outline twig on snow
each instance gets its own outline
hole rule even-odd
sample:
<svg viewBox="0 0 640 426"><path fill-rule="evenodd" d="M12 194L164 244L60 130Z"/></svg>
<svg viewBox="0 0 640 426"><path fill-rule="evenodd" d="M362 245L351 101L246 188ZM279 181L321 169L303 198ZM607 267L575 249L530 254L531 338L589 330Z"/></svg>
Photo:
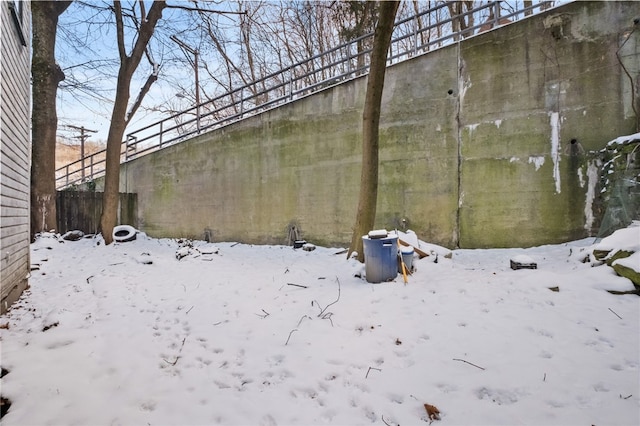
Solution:
<svg viewBox="0 0 640 426"><path fill-rule="evenodd" d="M299 287L304 288L308 288L308 286L296 284L294 283L287 283L287 285Z"/></svg>
<svg viewBox="0 0 640 426"><path fill-rule="evenodd" d="M180 356L179 354L173 362L170 362L163 358L163 360L169 364L169 365L174 366L175 366L180 358Z"/></svg>
<svg viewBox="0 0 640 426"><path fill-rule="evenodd" d="M381 369L373 367L369 367L367 372L365 378L368 378L368 375L371 370L376 370L380 372L382 371Z"/></svg>
<svg viewBox="0 0 640 426"><path fill-rule="evenodd" d="M482 370L484 370L486 369L477 365L462 359L453 359L454 361L458 361L466 363L475 367Z"/></svg>
<svg viewBox="0 0 640 426"><path fill-rule="evenodd" d="M262 318L263 319L270 315L268 312L263 309L261 309L264 314L265 315L259 314L255 314L258 316Z"/></svg>
<svg viewBox="0 0 640 426"><path fill-rule="evenodd" d="M323 315L328 308L339 301L341 293L340 281L339 280L337 276L336 279L338 286L338 295L337 299L333 302L329 304L323 309L322 308L320 312L318 315L318 317L323 317ZM321 307L317 301L314 303L317 303L319 308Z"/></svg>
<svg viewBox="0 0 640 426"><path fill-rule="evenodd" d="M327 319L331 322L332 328L334 325L331 318L333 314L333 312L329 312L325 314L320 318L323 319Z"/></svg>
<svg viewBox="0 0 640 426"><path fill-rule="evenodd" d="M620 398L626 400L632 397L633 395L631 394L625 397L622 396L622 394L620 394Z"/></svg>
<svg viewBox="0 0 640 426"><path fill-rule="evenodd" d="M624 319L623 318L610 308L608 308L610 311L620 319Z"/></svg>
<svg viewBox="0 0 640 426"><path fill-rule="evenodd" d="M190 308L189 309L186 313L187 314L195 307L193 306Z"/></svg>
<svg viewBox="0 0 640 426"><path fill-rule="evenodd" d="M306 315L303 315L300 319L297 325L298 328L302 322L304 318L308 318L310 319L312 318Z"/></svg>
<svg viewBox="0 0 640 426"><path fill-rule="evenodd" d="M290 332L286 342L285 341L285 345L287 345L293 332L298 331L298 329L292 329L294 330L290 330L292 331Z"/></svg>
<svg viewBox="0 0 640 426"><path fill-rule="evenodd" d="M176 357L176 359L172 362L170 362L163 358L163 360L172 366L175 366L180 358L182 356L180 355L185 343L186 339L186 337L184 337L181 346L178 352L179 353Z"/></svg>

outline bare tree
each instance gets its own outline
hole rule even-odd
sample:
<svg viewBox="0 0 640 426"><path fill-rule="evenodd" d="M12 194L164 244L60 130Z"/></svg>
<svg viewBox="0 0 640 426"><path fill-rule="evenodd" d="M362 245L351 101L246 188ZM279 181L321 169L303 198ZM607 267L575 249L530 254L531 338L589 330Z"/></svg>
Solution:
<svg viewBox="0 0 640 426"><path fill-rule="evenodd" d="M33 101L32 122L32 156L31 179L31 239L38 232L48 231L56 228L55 152L57 127L56 98L58 86L65 76L55 59L55 44L59 17L70 5L71 1L32 2L32 29L33 33L32 48L32 77L33 81L32 90Z"/></svg>
<svg viewBox="0 0 640 426"><path fill-rule="evenodd" d="M103 199L103 209L100 222L100 229L106 244L113 242L113 229L116 225L119 196L119 182L121 146L126 126L139 104L137 100L131 111L127 113L129 105L131 80L143 57L147 52L147 47L163 11L167 6L165 1L154 0L147 14L144 2L139 2L137 12L134 5L127 13L129 17L134 19L134 24L137 29L131 52L127 54L125 36L125 14L122 9L120 1L115 0L113 4L113 11L115 15L117 40L120 63L120 68L118 74L115 97L107 140L105 180ZM144 96L154 78L152 74L143 87L139 99Z"/></svg>
<svg viewBox="0 0 640 426"><path fill-rule="evenodd" d="M474 26L474 16L472 13L466 14L473 9L474 0L465 0L463 1L455 1L447 3L452 20L453 32L456 33L454 40L458 41L459 37L458 32L460 32L464 37L473 35L467 31Z"/></svg>
<svg viewBox="0 0 640 426"><path fill-rule="evenodd" d="M363 131L362 164L360 194L355 225L351 245L348 252L348 258L352 252L357 251L359 261L364 262L363 244L361 237L374 227L377 203L378 178L379 124L381 109L381 103L386 67L387 54L391 39L396 14L400 1L390 1L380 3L379 18L375 29L370 70L368 77L363 114Z"/></svg>
<svg viewBox="0 0 640 426"><path fill-rule="evenodd" d="M378 15L379 3L385 2L378 2L358 0L350 0L337 3L336 13L335 18L338 22L340 35L344 42L355 40L357 49L356 56L356 66L360 73L364 72L365 62L365 51L371 48L370 39L361 37L372 32L375 26Z"/></svg>

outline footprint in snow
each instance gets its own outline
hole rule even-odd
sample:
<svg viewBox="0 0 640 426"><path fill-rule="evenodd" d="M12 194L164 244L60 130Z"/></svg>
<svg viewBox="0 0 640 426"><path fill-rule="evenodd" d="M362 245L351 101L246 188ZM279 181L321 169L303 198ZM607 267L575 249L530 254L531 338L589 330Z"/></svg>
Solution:
<svg viewBox="0 0 640 426"><path fill-rule="evenodd" d="M402 404L404 401L404 396L400 394L392 393L391 393L387 395L387 396L390 401L397 404Z"/></svg>
<svg viewBox="0 0 640 426"><path fill-rule="evenodd" d="M268 415L263 416L259 424L261 426L277 426L277 423L273 416L266 414Z"/></svg>

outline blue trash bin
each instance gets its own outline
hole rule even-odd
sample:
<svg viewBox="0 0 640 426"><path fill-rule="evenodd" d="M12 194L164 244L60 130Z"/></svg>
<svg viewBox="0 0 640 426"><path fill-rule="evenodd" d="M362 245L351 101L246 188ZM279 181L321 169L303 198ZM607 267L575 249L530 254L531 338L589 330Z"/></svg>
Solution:
<svg viewBox="0 0 640 426"><path fill-rule="evenodd" d="M365 265L365 273L367 282L372 283L378 283L388 281L394 279L397 275L398 265L397 236L392 236L384 238L373 239L366 235L362 237L363 242Z"/></svg>

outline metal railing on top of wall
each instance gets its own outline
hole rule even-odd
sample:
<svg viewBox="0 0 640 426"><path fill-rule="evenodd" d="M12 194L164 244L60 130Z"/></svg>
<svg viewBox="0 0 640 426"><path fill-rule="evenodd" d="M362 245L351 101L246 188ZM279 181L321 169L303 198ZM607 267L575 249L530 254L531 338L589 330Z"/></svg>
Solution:
<svg viewBox="0 0 640 426"><path fill-rule="evenodd" d="M128 161L188 139L201 133L222 127L346 81L365 75L368 70L373 33L370 33L268 75L261 79L245 85L195 106L128 133L122 144L121 163ZM451 16L449 6L456 2L444 2L427 10L396 22L387 61L388 66L448 45L468 37L548 9L555 2L543 1L524 8L524 2L513 2L491 1L458 15ZM101 150L62 167L56 170L56 185L58 189L92 180L105 174L106 150ZM501 4L508 4L511 9L506 11Z"/></svg>

